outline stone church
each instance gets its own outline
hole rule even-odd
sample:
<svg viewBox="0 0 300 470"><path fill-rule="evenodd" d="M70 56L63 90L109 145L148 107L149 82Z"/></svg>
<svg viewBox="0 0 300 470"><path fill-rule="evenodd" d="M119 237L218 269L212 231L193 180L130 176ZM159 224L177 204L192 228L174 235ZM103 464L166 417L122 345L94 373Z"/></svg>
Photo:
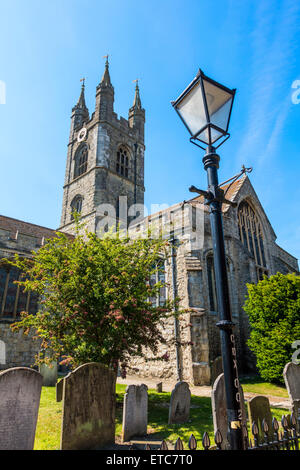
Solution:
<svg viewBox="0 0 300 470"><path fill-rule="evenodd" d="M151 281L166 280L166 285L157 299L151 299L159 306L167 296L178 296L181 300L181 307L187 311L178 320L170 319L164 324L164 334L167 342L161 348L159 356L168 355L168 361L159 361L150 355L147 362L135 359L130 365L130 371L143 377L171 378L185 380L196 385L211 383L215 360L220 356L219 330L215 325L217 321L217 306L209 212L201 196L180 203L144 218L144 137L145 111L142 107L138 83L136 85L133 104L129 111L127 120L114 112L114 88L111 82L107 60L101 83L97 86L95 110L91 116L85 102L85 86L83 82L79 100L72 110L60 226L57 230L74 236L74 211L79 212L89 231L107 230L116 221L125 226L133 236L139 236L149 225L162 232L169 226L174 241L172 254ZM223 187L227 198L237 205L223 204L222 208L232 317L234 322L240 372L246 372L253 368L253 359L246 345L249 332L248 319L242 308L246 291L246 283L255 283L265 274L298 272L298 260L276 244L276 235L248 177L244 176L232 184ZM35 313L38 308L38 298L32 293L25 293L13 283L21 273L7 264L7 259L17 253L23 256L30 256L32 250L38 250L48 238L55 236L55 230L0 215L0 368L32 365L39 346L32 338L10 330L10 324L16 321L23 310Z"/></svg>

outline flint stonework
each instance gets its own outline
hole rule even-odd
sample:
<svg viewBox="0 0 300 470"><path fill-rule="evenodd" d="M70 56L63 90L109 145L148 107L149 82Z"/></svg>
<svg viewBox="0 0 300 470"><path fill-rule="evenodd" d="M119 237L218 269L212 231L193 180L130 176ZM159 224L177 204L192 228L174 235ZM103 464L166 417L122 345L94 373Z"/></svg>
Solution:
<svg viewBox="0 0 300 470"><path fill-rule="evenodd" d="M272 422L272 417L269 400L266 396L257 396L252 398L248 402L248 413L250 425L251 433L252 431L252 425L255 421L259 430L259 438L262 442L264 439L264 434L262 426L263 418L267 422L269 430L268 434L271 439L273 435Z"/></svg>
<svg viewBox="0 0 300 470"><path fill-rule="evenodd" d="M212 411L213 415L214 433L218 430L222 433L223 440L221 447L224 450L228 450L230 446L228 438L228 426L227 411L226 398L225 387L224 372L217 377L214 383L211 395L212 401ZM242 414L242 425L246 425L247 421L244 398L243 390L240 384L239 388L239 392L240 403Z"/></svg>
<svg viewBox="0 0 300 470"><path fill-rule="evenodd" d="M170 401L169 410L169 416L168 423L170 424L183 423L187 422L189 418L190 408L191 394L189 386L186 382L182 381L176 384L172 392Z"/></svg>
<svg viewBox="0 0 300 470"><path fill-rule="evenodd" d="M148 412L148 387L144 384L140 385L130 385L126 388L126 392L124 396L123 413L123 425L122 434L123 442L129 441L134 436L144 436L147 434Z"/></svg>
<svg viewBox="0 0 300 470"><path fill-rule="evenodd" d="M8 369L0 373L0 450L33 450L37 422L40 399L42 384L42 376L35 370L23 367Z"/></svg>
<svg viewBox="0 0 300 470"><path fill-rule="evenodd" d="M63 379L63 411L61 441L61 450L85 450L99 448L108 445L113 444L115 439L115 395L116 373L104 365L99 363L89 363L81 366L76 369Z"/></svg>

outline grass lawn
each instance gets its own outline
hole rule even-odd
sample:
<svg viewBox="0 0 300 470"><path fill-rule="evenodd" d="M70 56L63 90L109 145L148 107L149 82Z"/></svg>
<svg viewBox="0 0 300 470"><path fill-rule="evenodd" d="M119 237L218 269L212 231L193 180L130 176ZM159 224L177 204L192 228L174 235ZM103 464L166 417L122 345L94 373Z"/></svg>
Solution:
<svg viewBox="0 0 300 470"><path fill-rule="evenodd" d="M191 433L193 433L196 439L201 442L203 434L206 430L211 438L211 444L214 444L213 437L213 424L210 398L192 396L191 403L190 418L190 422L180 425L168 425L168 408L170 397L170 393L164 392L159 394L154 390L148 389L149 400L148 415L148 432L153 440L160 440L164 439L174 444L178 436L182 439L186 448ZM62 409L62 402L57 404L55 394L55 387L43 387L42 391L34 450L57 450L60 446L61 419ZM122 427L122 406L126 385L117 384L116 391L117 406L116 411L116 436L120 439ZM271 408L273 415L280 421L282 414L288 414L288 410Z"/></svg>
<svg viewBox="0 0 300 470"><path fill-rule="evenodd" d="M262 379L256 376L254 377L245 377L240 379L244 392L248 393L252 393L269 396L285 398L289 398L288 393L286 389L283 385L277 385L266 382Z"/></svg>

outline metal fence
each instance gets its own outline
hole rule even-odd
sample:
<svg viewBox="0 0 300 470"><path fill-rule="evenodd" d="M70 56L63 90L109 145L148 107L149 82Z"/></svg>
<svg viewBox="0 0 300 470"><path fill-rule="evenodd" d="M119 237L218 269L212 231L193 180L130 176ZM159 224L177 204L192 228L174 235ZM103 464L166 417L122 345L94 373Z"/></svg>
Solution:
<svg viewBox="0 0 300 470"><path fill-rule="evenodd" d="M257 423L253 421L251 429L253 435L249 437L247 426L242 427L244 442L244 450L299 450L300 431L300 420L298 425L297 420L293 413L290 415L283 415L281 421L281 428L276 418L272 419L272 430L270 434L269 427L265 419L261 424L261 434ZM221 450L224 439L221 432L217 430L214 436L214 445L206 431L203 435L202 442L203 449L199 449L199 443L192 433L189 439L188 449L192 451L197 450ZM178 438L174 446L168 445L164 439L158 447L158 450L185 450L182 440ZM151 440L145 443L143 450L155 450L153 444L151 447ZM138 449L133 444L130 449L133 450Z"/></svg>

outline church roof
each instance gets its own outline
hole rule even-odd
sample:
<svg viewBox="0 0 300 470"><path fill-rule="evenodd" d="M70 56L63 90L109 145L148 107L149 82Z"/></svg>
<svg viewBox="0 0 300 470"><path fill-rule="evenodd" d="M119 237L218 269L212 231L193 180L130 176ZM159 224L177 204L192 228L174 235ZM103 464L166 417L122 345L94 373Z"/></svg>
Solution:
<svg viewBox="0 0 300 470"><path fill-rule="evenodd" d="M221 187L224 191L224 197L229 200L233 202L236 196L244 182L247 177L246 175L245 175L233 183L229 183ZM197 203L204 204L204 196L200 195L186 202L190 202L192 204L196 202ZM231 205L227 204L222 204L222 212L227 212ZM204 210L209 210L209 206L204 206Z"/></svg>
<svg viewBox="0 0 300 470"><path fill-rule="evenodd" d="M1 215L0 216L0 229L10 232L10 238L17 239L18 234L21 233L25 235L31 236L37 239L38 244L43 244L43 239L52 238L56 236L57 230L55 230L45 227L27 222ZM71 235L67 234L66 235L71 237Z"/></svg>

